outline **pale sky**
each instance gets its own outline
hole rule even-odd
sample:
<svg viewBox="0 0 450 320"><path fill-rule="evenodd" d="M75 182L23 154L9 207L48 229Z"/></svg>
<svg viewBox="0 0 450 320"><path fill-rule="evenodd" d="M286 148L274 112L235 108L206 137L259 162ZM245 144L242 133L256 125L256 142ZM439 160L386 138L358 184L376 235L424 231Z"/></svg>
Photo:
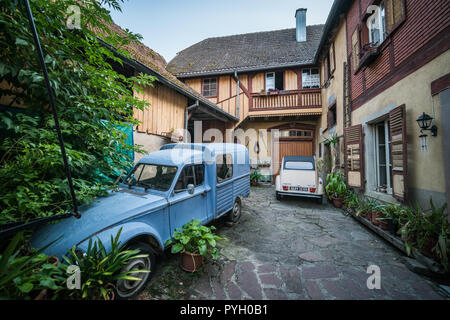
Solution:
<svg viewBox="0 0 450 320"><path fill-rule="evenodd" d="M163 56L168 63L179 51L207 38L253 32L276 30L295 27L295 11L299 8L307 8L307 25L324 24L334 0L212 0L129 0L122 5L122 12L112 12L113 19L119 25L143 36L143 43Z"/></svg>

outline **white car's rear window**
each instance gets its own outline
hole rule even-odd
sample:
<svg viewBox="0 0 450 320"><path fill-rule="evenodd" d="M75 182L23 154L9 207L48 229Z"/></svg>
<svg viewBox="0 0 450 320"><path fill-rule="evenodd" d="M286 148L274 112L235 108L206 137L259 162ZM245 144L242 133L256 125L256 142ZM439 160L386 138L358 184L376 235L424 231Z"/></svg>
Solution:
<svg viewBox="0 0 450 320"><path fill-rule="evenodd" d="M289 162L288 160L285 164L285 169L296 170L313 170L313 163L311 162L290 161Z"/></svg>

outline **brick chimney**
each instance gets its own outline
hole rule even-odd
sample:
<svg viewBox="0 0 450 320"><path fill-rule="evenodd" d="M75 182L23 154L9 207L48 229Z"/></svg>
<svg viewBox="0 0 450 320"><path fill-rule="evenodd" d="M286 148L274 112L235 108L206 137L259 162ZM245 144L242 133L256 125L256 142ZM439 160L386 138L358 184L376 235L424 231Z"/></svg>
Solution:
<svg viewBox="0 0 450 320"><path fill-rule="evenodd" d="M296 10L295 19L296 17L296 38L297 42L303 42L307 41L306 36L306 13L307 9L305 8L301 8Z"/></svg>

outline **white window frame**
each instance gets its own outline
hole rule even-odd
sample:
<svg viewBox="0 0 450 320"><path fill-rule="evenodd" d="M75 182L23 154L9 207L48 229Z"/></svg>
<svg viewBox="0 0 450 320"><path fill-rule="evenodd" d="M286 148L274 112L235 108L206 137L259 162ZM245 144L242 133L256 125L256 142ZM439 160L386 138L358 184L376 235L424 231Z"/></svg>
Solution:
<svg viewBox="0 0 450 320"><path fill-rule="evenodd" d="M302 71L302 89L309 89L320 88L320 72L319 68L304 68ZM313 75L312 74L312 69L317 70L317 74Z"/></svg>
<svg viewBox="0 0 450 320"><path fill-rule="evenodd" d="M275 90L276 83L275 82L275 72L267 72L265 75L265 85L266 83L265 91L268 92L270 90ZM272 81L271 79L272 84L273 85L269 86L268 76L271 75L272 75Z"/></svg>
<svg viewBox="0 0 450 320"><path fill-rule="evenodd" d="M378 191L380 184L380 164L379 143L380 145L378 127L383 126L385 133L385 139L384 143L385 149L385 155L386 163L385 167L386 173L386 178L387 194L393 195L392 194L391 169L392 165L392 161L390 153L391 142L389 138L389 125L388 118L382 122L377 122L379 123L374 124L374 139L375 137L374 149L376 173L376 191Z"/></svg>
<svg viewBox="0 0 450 320"><path fill-rule="evenodd" d="M384 42L386 38L386 24L385 7L383 1L377 8L373 14L367 20L367 24L369 39L370 44L372 45L376 45L377 46ZM372 34L373 30L372 25L379 26L379 41L375 42Z"/></svg>
<svg viewBox="0 0 450 320"><path fill-rule="evenodd" d="M202 93L204 97L217 97L218 89L218 79L216 78L204 78L202 81ZM205 91L207 91L209 93L213 90L215 90L215 95L206 95ZM213 82L211 82L211 80L215 80L215 83ZM205 90L205 88L207 85L207 90ZM208 82L208 83L205 82L209 81ZM215 84L215 88L214 87Z"/></svg>

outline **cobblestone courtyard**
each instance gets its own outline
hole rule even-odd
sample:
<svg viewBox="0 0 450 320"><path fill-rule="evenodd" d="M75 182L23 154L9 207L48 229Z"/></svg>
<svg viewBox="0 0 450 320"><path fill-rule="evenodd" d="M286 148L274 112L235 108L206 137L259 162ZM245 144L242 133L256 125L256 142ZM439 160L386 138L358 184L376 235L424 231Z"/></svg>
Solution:
<svg viewBox="0 0 450 320"><path fill-rule="evenodd" d="M158 269L140 299L334 299L446 299L442 291L436 290L436 285L406 268L403 262L403 254L350 217L328 205L319 205L315 201L286 198L281 201L276 201L273 187L263 187L252 188L251 196L243 202L242 218L239 224L230 228L221 221L214 223L218 229L217 233L227 239L221 246L221 257L216 263L209 262L199 274L187 274L179 268L180 257L166 252L158 264ZM369 276L366 272L368 265L378 265L381 270L381 290L369 290L365 284Z"/></svg>

